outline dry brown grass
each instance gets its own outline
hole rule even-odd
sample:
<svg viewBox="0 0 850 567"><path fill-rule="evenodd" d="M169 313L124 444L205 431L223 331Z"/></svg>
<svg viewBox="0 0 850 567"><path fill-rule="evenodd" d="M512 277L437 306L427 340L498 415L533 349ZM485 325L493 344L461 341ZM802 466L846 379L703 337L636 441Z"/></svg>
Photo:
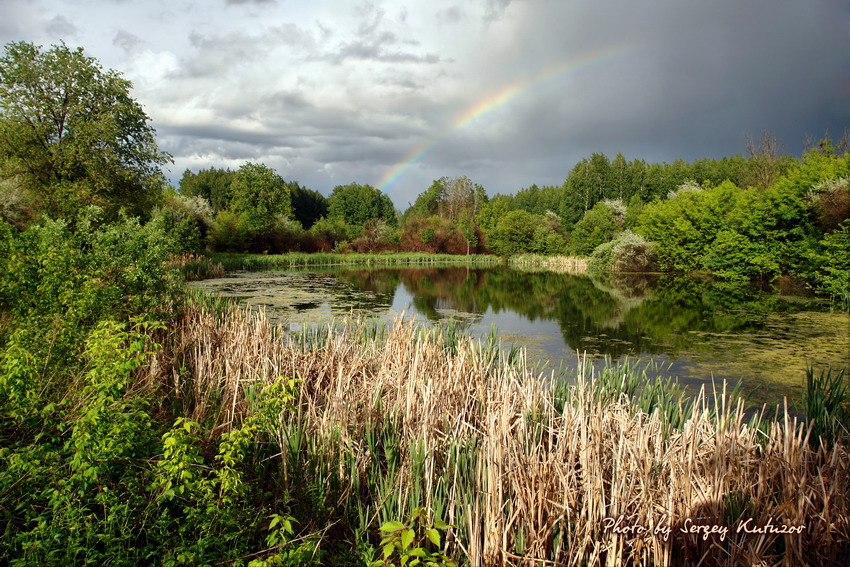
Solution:
<svg viewBox="0 0 850 567"><path fill-rule="evenodd" d="M521 269L533 269L537 268L558 273L583 274L587 272L588 266L588 258L584 257L562 256L546 256L531 254L522 254L509 258L509 265L514 268Z"/></svg>
<svg viewBox="0 0 850 567"><path fill-rule="evenodd" d="M541 377L519 366L508 365L470 340L461 340L454 354L435 336L422 335L408 322L396 322L384 342L365 339L355 323L331 332L322 347L304 350L273 329L267 320L237 311L222 319L200 309L189 309L173 345L174 354L190 370L191 384L172 382L173 393L197 420L214 419L221 429L230 427L248 407L245 392L286 375L300 378L297 419L294 412L275 434L283 455L294 420L346 485L327 503L341 514L353 506L370 511L373 521L388 513L401 520L412 505L425 505L456 526L448 551L476 566L529 565L843 565L850 540L850 462L847 444L811 449L804 425L788 417L748 424L741 404L729 404L726 397L698 401L692 416L681 429L668 433L658 415L641 413L623 397L613 402L594 401L590 375L579 378L563 411L556 410L555 394ZM376 468L375 445L369 443L378 429L389 432L401 456L397 470L386 464ZM735 533L737 525L748 518L750 527L804 525L802 534ZM690 525L730 527L726 536L682 533ZM615 533L605 519L621 519L620 527L643 526L647 533ZM416 447L424 448L424 458L416 459Z"/></svg>

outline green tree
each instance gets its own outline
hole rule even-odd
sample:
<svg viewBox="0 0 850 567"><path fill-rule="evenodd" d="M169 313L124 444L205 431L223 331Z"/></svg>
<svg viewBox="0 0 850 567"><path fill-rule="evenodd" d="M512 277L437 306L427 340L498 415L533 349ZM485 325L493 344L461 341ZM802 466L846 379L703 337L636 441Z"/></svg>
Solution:
<svg viewBox="0 0 850 567"><path fill-rule="evenodd" d="M318 191L312 190L302 187L297 183L291 182L291 196L294 216L301 224L305 229L309 229L320 219L328 215L328 199L322 195Z"/></svg>
<svg viewBox="0 0 850 567"><path fill-rule="evenodd" d="M199 170L196 174L186 169L179 182L179 193L189 197L202 197L209 201L216 212L230 207L232 196L231 185L236 175L234 171L227 169L210 168Z"/></svg>
<svg viewBox="0 0 850 567"><path fill-rule="evenodd" d="M328 218L341 218L348 224L362 227L370 220L377 219L385 221L388 225L395 226L397 222L395 209L391 200L387 195L371 185L362 185L355 183L335 187L328 201Z"/></svg>
<svg viewBox="0 0 850 567"><path fill-rule="evenodd" d="M494 229L488 233L488 244L495 253L503 255L514 254L531 251L534 247L535 231L541 219L523 210L514 210L499 219Z"/></svg>
<svg viewBox="0 0 850 567"><path fill-rule="evenodd" d="M249 228L253 231L268 231L274 224L278 216L285 218L292 218L292 211L289 185L270 168L264 165L249 162L240 167L232 183L231 188L233 194L232 207L234 211L244 214Z"/></svg>
<svg viewBox="0 0 850 567"><path fill-rule="evenodd" d="M619 222L617 211L612 205L605 202L599 202L582 217L575 227L572 233L572 246L574 254L583 255L589 255L598 246L612 239L616 233L623 229L623 222Z"/></svg>
<svg viewBox="0 0 850 567"><path fill-rule="evenodd" d="M588 211L599 201L611 196L612 177L611 164L609 160L604 154L595 153L588 159L584 159L575 166L568 176L564 184L565 193L561 206L560 214L569 229Z"/></svg>
<svg viewBox="0 0 850 567"><path fill-rule="evenodd" d="M72 49L63 44L44 50L29 42L8 43L0 63L0 175L3 179L16 178L35 198L39 209L53 215L65 215L84 204L98 204L113 214L122 206L134 212L147 212L163 186L159 166L170 161L169 155L158 150L149 119L141 107L130 95L131 83L114 70L104 71L96 60L84 55L82 48Z"/></svg>
<svg viewBox="0 0 850 567"><path fill-rule="evenodd" d="M482 207L477 219L479 226L485 231L490 231L494 229L501 218L513 210L512 203L513 201L511 195L496 195L486 203Z"/></svg>

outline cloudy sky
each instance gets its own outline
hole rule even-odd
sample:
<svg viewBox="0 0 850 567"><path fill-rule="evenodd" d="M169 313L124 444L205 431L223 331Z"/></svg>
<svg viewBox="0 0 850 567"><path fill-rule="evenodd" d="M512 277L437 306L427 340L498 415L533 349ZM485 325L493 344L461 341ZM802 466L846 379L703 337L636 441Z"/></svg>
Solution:
<svg viewBox="0 0 850 567"><path fill-rule="evenodd" d="M438 177L467 175L493 193L511 193L530 185L560 184L577 161L595 152L656 161L689 160L745 153L745 138L769 131L779 137L786 152L800 155L805 137L820 138L826 130L836 136L850 126L850 10L844 0L428 0L319 1L315 0L0 0L0 40L81 46L106 67L117 69L134 83L134 95L152 119L160 147L175 157L166 175L176 182L185 168L238 167L247 161L263 162L285 177L328 195L337 184L368 183L386 190L401 210Z"/></svg>

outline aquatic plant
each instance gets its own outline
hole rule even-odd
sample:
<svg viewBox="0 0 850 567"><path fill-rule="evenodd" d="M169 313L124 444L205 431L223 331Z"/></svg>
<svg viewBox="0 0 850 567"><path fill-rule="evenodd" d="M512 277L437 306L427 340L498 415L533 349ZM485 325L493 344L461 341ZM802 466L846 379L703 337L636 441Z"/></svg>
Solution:
<svg viewBox="0 0 850 567"><path fill-rule="evenodd" d="M806 423L780 411L775 419L751 418L741 400L724 391L703 393L688 403L651 382L652 369L634 365L602 371L601 379L580 371L574 384L551 387L544 376L482 351L480 343L452 334L449 349L438 331L423 333L407 322L397 321L379 336L353 323L306 340L275 331L264 317L236 311L222 321L199 308L188 310L172 340L183 349L173 355L185 369L184 412L214 431L226 430L249 414L257 388L283 374L300 379L292 413L282 414L270 436L276 446L266 452L279 465L268 470L279 487L294 496L292 515L311 520L313 529L327 529L325 547L344 540L364 558L381 542L377 527L408 518L418 507L454 526L441 541L442 552L472 565L508 565L550 562L563 565L620 564L671 565L711 556L718 565L788 562L836 563L850 537L850 477L846 438L837 438L832 446L809 444ZM689 529L695 525L718 527L713 536ZM795 532L764 531L779 524Z"/></svg>

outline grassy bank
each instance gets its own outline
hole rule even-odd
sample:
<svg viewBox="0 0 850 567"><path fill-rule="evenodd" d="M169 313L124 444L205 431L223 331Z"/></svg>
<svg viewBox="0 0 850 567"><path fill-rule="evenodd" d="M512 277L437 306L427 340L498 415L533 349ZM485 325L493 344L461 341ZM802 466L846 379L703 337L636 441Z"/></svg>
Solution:
<svg viewBox="0 0 850 567"><path fill-rule="evenodd" d="M346 265L353 264L399 266L417 265L428 266L439 264L454 264L483 266L500 264L504 261L500 257L489 255L461 255L418 253L348 253L344 254L332 253L305 253L294 252L274 255L215 253L210 255L211 260L220 264L226 270L255 270L273 268L286 268L296 266L323 265Z"/></svg>

